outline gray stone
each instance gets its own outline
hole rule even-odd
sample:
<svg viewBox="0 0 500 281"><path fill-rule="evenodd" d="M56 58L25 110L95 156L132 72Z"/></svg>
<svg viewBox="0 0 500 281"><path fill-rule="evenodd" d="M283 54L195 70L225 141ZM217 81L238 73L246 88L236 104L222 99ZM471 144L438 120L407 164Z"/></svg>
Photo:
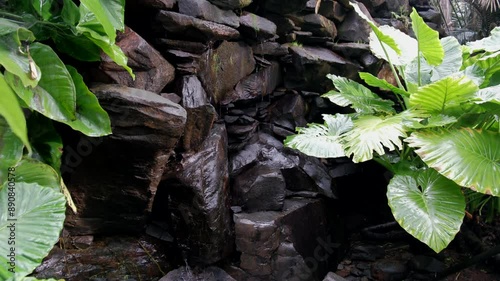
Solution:
<svg viewBox="0 0 500 281"><path fill-rule="evenodd" d="M157 9L166 10L172 9L177 2L177 0L141 0L140 3L145 6Z"/></svg>
<svg viewBox="0 0 500 281"><path fill-rule="evenodd" d="M344 277L338 275L333 272L329 272L326 277L322 280L325 281L347 281L347 279L343 278Z"/></svg>
<svg viewBox="0 0 500 281"><path fill-rule="evenodd" d="M135 79L123 68L119 66L108 56L103 54L103 61L99 67L111 81L104 81L116 83L122 85L154 92L159 93L169 83L174 80L175 74L175 69L169 62L162 57L160 53L156 50L134 31L127 27L124 33L119 33L116 40L116 44L120 47L128 59L127 63L135 75Z"/></svg>
<svg viewBox="0 0 500 281"><path fill-rule="evenodd" d="M285 196L285 181L281 172L280 169L263 166L255 166L238 175L234 180L232 188L233 204L240 205L245 212L267 211L278 211L282 209Z"/></svg>
<svg viewBox="0 0 500 281"><path fill-rule="evenodd" d="M156 15L156 20L160 25L163 31L170 35L174 35L181 36L186 39L196 41L203 42L219 40L230 40L239 38L240 34L236 29L220 24L173 12L165 11L161 11Z"/></svg>
<svg viewBox="0 0 500 281"><path fill-rule="evenodd" d="M239 30L247 37L255 39L262 41L263 40L272 38L276 36L277 26L271 21L265 18L259 16L255 14L247 12L243 12L243 13L240 17L240 23L241 25Z"/></svg>
<svg viewBox="0 0 500 281"><path fill-rule="evenodd" d="M199 42L195 42L169 39L161 38L157 40L158 45L159 45L168 49L172 49L186 52L187 53L197 54L201 54L205 52L208 48L209 47L205 44Z"/></svg>
<svg viewBox="0 0 500 281"><path fill-rule="evenodd" d="M295 27L295 23L290 19L282 15L274 14L266 14L266 18L271 21L274 22L277 28L277 32L276 30L277 35L281 38L282 37L284 38L287 34L293 31Z"/></svg>
<svg viewBox="0 0 500 281"><path fill-rule="evenodd" d="M272 62L270 66L265 68L242 79L236 86L234 90L229 94L226 97L222 102L222 104L227 104L234 101L252 99L260 96L262 97L267 95L273 92L276 87L282 82L282 77L280 65L276 62Z"/></svg>
<svg viewBox="0 0 500 281"><path fill-rule="evenodd" d="M235 28L239 28L239 19L237 15L232 11L228 10L222 10L216 6L205 0L178 0L179 12L186 15L230 26Z"/></svg>
<svg viewBox="0 0 500 281"><path fill-rule="evenodd" d="M182 106L185 108L196 108L208 104L208 98L206 93L201 83L195 75L189 75L182 78L181 86Z"/></svg>
<svg viewBox="0 0 500 281"><path fill-rule="evenodd" d="M166 276L162 277L159 281L179 281L183 280L190 281L237 281L229 275L223 270L215 266L211 266L203 269L196 268L192 269L188 267L183 267L170 271Z"/></svg>
<svg viewBox="0 0 500 281"><path fill-rule="evenodd" d="M158 202L158 204L166 204L170 210L172 225L174 230L173 234L176 238L179 245L184 249L190 264L212 264L221 260L228 256L232 250L232 237L230 211L228 198L229 188L229 182L227 156L227 136L225 126L221 124L215 124L198 151L183 153L180 162L170 164L163 177L158 190L163 190L169 195L162 198L168 202Z"/></svg>
<svg viewBox="0 0 500 281"><path fill-rule="evenodd" d="M251 48L243 42L228 42L224 41L216 49L207 51L202 57L203 58L200 62L200 71L198 75L206 91L215 103L223 101L241 79L252 73L255 67L255 62Z"/></svg>
<svg viewBox="0 0 500 281"><path fill-rule="evenodd" d="M276 42L271 42L267 41L267 42L258 43L258 44L252 46L253 53L256 55L280 56L283 56L289 53L288 48Z"/></svg>
<svg viewBox="0 0 500 281"><path fill-rule="evenodd" d="M277 0L266 0L263 4L263 8L268 11L271 12L284 15L286 14L290 14L302 11L306 7L308 0L291 0L287 1Z"/></svg>
<svg viewBox="0 0 500 281"><path fill-rule="evenodd" d="M399 15L402 14L406 14L410 12L411 8L409 4L409 0L385 0L386 8L385 10L389 12L393 12Z"/></svg>
<svg viewBox="0 0 500 281"><path fill-rule="evenodd" d="M327 47L328 46L335 52L349 58L355 58L357 59L363 55L370 52L370 48L368 44L362 43L327 43Z"/></svg>
<svg viewBox="0 0 500 281"><path fill-rule="evenodd" d="M359 42L368 43L369 41L369 35L371 31L371 28L367 22L363 19L352 9L347 15L344 21L340 25L338 31L338 38L341 40L350 42L361 43ZM358 3L361 10L370 18L371 18L367 9L362 3Z"/></svg>
<svg viewBox="0 0 500 281"><path fill-rule="evenodd" d="M421 17L427 22L429 22L439 25L441 24L442 20L441 14L437 11L432 9L433 10L421 11L418 12Z"/></svg>
<svg viewBox="0 0 500 281"><path fill-rule="evenodd" d="M115 85L102 85L91 89L98 98L101 105L109 114L113 131L112 135L98 139L81 136L78 141L66 143L61 171L62 175L72 175L64 180L80 213L68 212L66 226L72 235L80 235L115 232L124 233L141 231L146 219L146 212L150 211L157 188L167 162L183 132L186 121L186 111L180 106L152 92Z"/></svg>
<svg viewBox="0 0 500 281"><path fill-rule="evenodd" d="M187 114L187 120L184 133L182 137L182 141L183 147L186 151L197 151L200 147L203 142L209 135L214 123L217 119L217 114L215 108L210 104L205 104L207 105L202 105L195 108L186 108Z"/></svg>
<svg viewBox="0 0 500 281"><path fill-rule="evenodd" d="M382 260L378 260L374 262L371 266L371 274L375 280L387 281L391 281L404 280L408 274L408 268L404 261L396 260L384 259Z"/></svg>
<svg viewBox="0 0 500 281"><path fill-rule="evenodd" d="M409 261L409 265L413 270L426 272L433 273L438 273L442 272L447 269L446 268L446 264L439 260L433 257L432 257L420 255L414 257Z"/></svg>
<svg viewBox="0 0 500 281"><path fill-rule="evenodd" d="M325 17L319 14L311 14L304 16L304 22L302 25L302 30L312 32L313 35L323 37L329 37L333 39L337 37L337 29L335 25L332 21Z"/></svg>
<svg viewBox="0 0 500 281"><path fill-rule="evenodd" d="M252 0L208 0L212 3L224 9L229 10L240 9L245 7L251 4L252 2Z"/></svg>

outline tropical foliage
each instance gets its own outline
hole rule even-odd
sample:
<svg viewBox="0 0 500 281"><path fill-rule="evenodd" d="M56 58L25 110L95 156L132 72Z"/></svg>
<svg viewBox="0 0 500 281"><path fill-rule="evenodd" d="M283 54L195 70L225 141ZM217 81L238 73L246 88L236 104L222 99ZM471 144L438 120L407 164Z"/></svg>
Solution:
<svg viewBox="0 0 500 281"><path fill-rule="evenodd" d="M0 134L2 141L0 145L0 237L16 237L12 243L0 243L0 280L36 280L28 276L48 253L57 241L65 219L66 203L77 211L65 186L60 172L63 144L53 125L52 120L62 123L89 136L102 136L111 134L110 120L107 114L100 106L97 99L89 90L77 70L63 62L58 54L64 54L82 61L99 61L103 52L133 75L127 64L127 58L115 43L116 31L124 29L124 0L80 0L78 6L71 0L18 0L6 2L0 0ZM16 253L14 265L11 258L2 253Z"/></svg>
<svg viewBox="0 0 500 281"><path fill-rule="evenodd" d="M360 73L360 77L366 85L393 93L395 102L382 98L367 87L354 81L333 75L328 75L336 88L322 96L341 107L349 106L354 112L350 114L323 115L324 124L309 124L307 128L297 128L297 134L288 137L285 141L286 146L298 149L307 154L318 157L351 157L354 162L361 162L373 159L394 173L387 187L388 202L395 218L405 230L437 252L443 250L453 239L459 230L465 214L466 202L462 188L500 197L500 28L493 29L490 37L461 46L455 38L448 37L440 39L438 33L427 26L414 9L410 16L415 39L389 26L377 26L362 12L356 4L352 4L357 13L369 23L373 30L370 36L370 47L374 55L388 62L397 82L397 86L376 77L369 73Z"/></svg>

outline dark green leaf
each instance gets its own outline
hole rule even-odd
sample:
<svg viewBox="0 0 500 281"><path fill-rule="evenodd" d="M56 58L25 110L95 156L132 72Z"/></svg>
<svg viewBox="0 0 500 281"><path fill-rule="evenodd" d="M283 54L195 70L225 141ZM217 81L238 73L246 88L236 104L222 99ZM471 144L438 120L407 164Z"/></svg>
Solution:
<svg viewBox="0 0 500 281"><path fill-rule="evenodd" d="M33 59L40 67L41 73L41 79L38 85L32 89L26 88L12 75L6 75L6 79L9 84L23 101L32 109L39 112L52 119L63 122L68 122L76 119L76 93L72 78L65 66L55 52L49 46L36 42L30 48Z"/></svg>
<svg viewBox="0 0 500 281"><path fill-rule="evenodd" d="M16 180L17 182L32 183L38 184L38 185L51 188L60 193L60 177L56 171L50 166L35 159L25 158L18 163L15 168Z"/></svg>
<svg viewBox="0 0 500 281"><path fill-rule="evenodd" d="M80 13L79 9L76 5L72 0L63 0L63 6L61 14L62 19L68 24L72 26L76 26L80 19Z"/></svg>
<svg viewBox="0 0 500 281"><path fill-rule="evenodd" d="M46 21L52 17L53 15L52 10L54 2L53 0L32 0L32 4L34 9L41 18Z"/></svg>
<svg viewBox="0 0 500 281"><path fill-rule="evenodd" d="M21 160L23 153L24 144L12 131L4 119L0 116L0 186L5 182L8 168L15 166L17 162Z"/></svg>
<svg viewBox="0 0 500 281"><path fill-rule="evenodd" d="M95 15L96 20L103 26L105 32L110 39L113 44L116 37L116 30L124 31L124 16L125 0L81 0L80 9L84 8L91 12Z"/></svg>
<svg viewBox="0 0 500 281"><path fill-rule="evenodd" d="M37 77L32 76L32 70L40 74L40 69L35 65L30 66L30 62L29 58L28 53L23 50L19 43L15 43L19 40L17 33L12 33L0 37L0 64L9 72L19 77L22 83L21 87L25 87L29 86L34 87L39 83L40 75Z"/></svg>
<svg viewBox="0 0 500 281"><path fill-rule="evenodd" d="M56 171L60 171L62 151L63 149L62 139L53 126L53 121L42 115L35 112L33 112L28 119L27 122L29 130L29 138L34 150L43 162L53 167Z"/></svg>

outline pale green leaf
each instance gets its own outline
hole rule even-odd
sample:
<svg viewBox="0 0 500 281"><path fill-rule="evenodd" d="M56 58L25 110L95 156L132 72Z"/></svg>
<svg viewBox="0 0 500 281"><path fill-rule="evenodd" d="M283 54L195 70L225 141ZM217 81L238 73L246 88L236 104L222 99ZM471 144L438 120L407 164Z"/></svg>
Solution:
<svg viewBox="0 0 500 281"><path fill-rule="evenodd" d="M0 265L0 280L19 280L32 272L37 267L59 239L59 235L62 229L65 218L65 202L63 194L51 188L42 186L32 183L17 182L14 189L9 190L8 186L4 185L0 191L0 206L8 207L8 203L9 191L14 191L15 205L14 217L11 217L9 212L5 209L0 213L0 237L11 237L11 231L15 231L15 245L9 245L7 238L0 245ZM11 247L15 248L16 257L15 272L14 274L8 271L8 264ZM17 221L7 221L13 218Z"/></svg>
<svg viewBox="0 0 500 281"><path fill-rule="evenodd" d="M441 114L433 114L428 117L424 118L417 119L405 120L403 121L405 126L412 129L420 129L424 128L441 127L457 122L457 120L455 117L443 115Z"/></svg>
<svg viewBox="0 0 500 281"><path fill-rule="evenodd" d="M406 140L410 146L416 148L415 152L418 154L427 165L435 169L440 173L460 185L482 193L500 196L500 134L497 132L475 130L466 128L451 130L425 131L414 132Z"/></svg>
<svg viewBox="0 0 500 281"><path fill-rule="evenodd" d="M20 106L16 95L10 87L6 82L4 77L0 72L0 114L6 121L16 136L23 141L24 145L31 150L30 144L28 140L26 122L24 114Z"/></svg>
<svg viewBox="0 0 500 281"><path fill-rule="evenodd" d="M438 65L442 63L444 55L444 51L439 39L439 33L426 25L424 21L413 7L410 17L412 21L412 28L417 39L418 51L422 53L427 62L431 65Z"/></svg>
<svg viewBox="0 0 500 281"><path fill-rule="evenodd" d="M35 159L27 158L23 158L15 167L16 173L16 181L26 183L32 183L40 185L40 186L49 187L59 192L60 190L60 181L58 173L50 166Z"/></svg>
<svg viewBox="0 0 500 281"><path fill-rule="evenodd" d="M0 18L0 36L1 36L12 33L19 29L21 26L14 22L14 21L4 18Z"/></svg>
<svg viewBox="0 0 500 281"><path fill-rule="evenodd" d="M6 75L7 81L21 99L32 109L52 119L63 122L74 120L76 117L75 113L76 107L76 93L72 78L65 66L55 52L49 46L39 43L33 43L30 49L33 59L40 67L42 77L38 85L32 89L24 87L14 75Z"/></svg>
<svg viewBox="0 0 500 281"><path fill-rule="evenodd" d="M352 128L352 120L346 115L337 114L335 115L325 115L323 117L325 121L324 125L318 124L308 124L308 128L297 128L298 134L289 136L285 139L285 146L296 149L308 155L321 158L336 158L345 156L343 148L339 136Z"/></svg>
<svg viewBox="0 0 500 281"><path fill-rule="evenodd" d="M396 52L392 46L393 45L388 45L386 41L379 41L381 36L374 33L370 34L369 42L372 53L378 58L386 60L396 66L404 66L408 64L417 57L418 51L418 44L416 40L408 35L393 27L384 25L379 27L379 31L387 37L391 37L401 51L400 53Z"/></svg>
<svg viewBox="0 0 500 281"><path fill-rule="evenodd" d="M340 106L351 106L356 112L364 114L369 114L377 112L392 113L396 111L392 108L393 102L389 100L384 100L363 85L349 79L331 74L326 75L330 79L331 79L337 91L332 90L321 96L327 98L332 102Z"/></svg>
<svg viewBox="0 0 500 281"><path fill-rule="evenodd" d="M476 103L481 104L487 102L491 102L495 103L500 104L500 85L495 85L497 86L493 86L481 89L475 93Z"/></svg>
<svg viewBox="0 0 500 281"><path fill-rule="evenodd" d="M366 72L360 72L359 74L360 78L364 80L367 84L373 87L378 87L382 89L391 91L397 94L404 96L409 96L408 92L395 86L383 79L376 77L370 73Z"/></svg>
<svg viewBox="0 0 500 281"><path fill-rule="evenodd" d="M450 36L441 39L440 42L443 47L444 51L444 58L441 64L436 66L432 68L432 74L431 81L436 81L448 76L452 75L460 71L462 64L462 53L459 42L455 37Z"/></svg>
<svg viewBox="0 0 500 281"><path fill-rule="evenodd" d="M465 45L469 48L469 52L472 53L479 51L494 52L499 51L500 49L500 27L496 27L491 31L490 36L489 36L480 40L469 42Z"/></svg>
<svg viewBox="0 0 500 281"><path fill-rule="evenodd" d="M474 97L474 94L478 89L473 81L465 77L455 77L449 76L425 86L421 87L414 93L410 97L409 102L410 106L433 114L456 115L462 113L460 106Z"/></svg>
<svg viewBox="0 0 500 281"><path fill-rule="evenodd" d="M402 143L401 138L405 138L406 136L405 128L403 124L403 120L409 118L411 113L406 111L397 115L386 117L367 115L362 115L357 119L353 121L354 125L353 129L343 134L341 140L344 144L347 156L353 156L353 160L355 163L367 161L373 158L373 152L375 152L379 155L384 155L387 148L390 151L397 149L402 149Z"/></svg>
<svg viewBox="0 0 500 281"><path fill-rule="evenodd" d="M419 240L423 242L436 252L439 252L448 246L460 229L465 213L465 200L458 185L442 176L432 169L418 171L408 175L395 175L391 180L388 186L387 196L389 205L396 220L406 231Z"/></svg>

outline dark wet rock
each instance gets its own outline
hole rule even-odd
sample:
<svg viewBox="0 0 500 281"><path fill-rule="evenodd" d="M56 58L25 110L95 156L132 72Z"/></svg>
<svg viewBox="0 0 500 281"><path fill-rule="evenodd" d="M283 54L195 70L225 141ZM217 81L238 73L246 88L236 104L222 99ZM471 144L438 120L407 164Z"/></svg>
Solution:
<svg viewBox="0 0 500 281"><path fill-rule="evenodd" d="M271 21L274 22L277 27L276 33L281 37L285 37L286 35L294 30L295 26L294 22L290 19L282 15L274 14L266 14L266 18Z"/></svg>
<svg viewBox="0 0 500 281"><path fill-rule="evenodd" d="M368 43L369 39L369 35L371 31L371 28L367 22L363 19L353 10L352 10L347 13L347 15L345 19L340 25L338 29L338 39L349 42L354 42L358 43L361 42ZM358 3L361 10L370 18L371 18L370 14L366 8L362 3Z"/></svg>
<svg viewBox="0 0 500 281"><path fill-rule="evenodd" d="M385 253L383 248L379 246L365 245L357 245L352 248L351 259L366 261L374 261L384 256Z"/></svg>
<svg viewBox="0 0 500 281"><path fill-rule="evenodd" d="M410 12L411 8L409 4L409 0L385 0L386 8L388 9L383 9L387 12L393 12L399 14L406 14Z"/></svg>
<svg viewBox="0 0 500 281"><path fill-rule="evenodd" d="M240 32L248 38L256 39L260 41L272 38L276 36L277 28L276 24L269 20L252 13L247 12L243 12L243 13L240 17L240 22L241 26L239 27Z"/></svg>
<svg viewBox="0 0 500 281"><path fill-rule="evenodd" d="M279 56L283 56L289 53L288 48L276 42L263 42L252 46L253 53L256 55L260 55Z"/></svg>
<svg viewBox="0 0 500 281"><path fill-rule="evenodd" d="M233 204L240 205L245 212L267 211L278 211L282 209L285 196L285 181L281 172L280 169L263 166L255 166L238 175L234 180L234 184L232 186Z"/></svg>
<svg viewBox="0 0 500 281"><path fill-rule="evenodd" d="M433 9L425 11L420 11L418 12L420 16L424 19L424 21L433 23L439 25L441 24L442 20L441 14L437 11Z"/></svg>
<svg viewBox="0 0 500 281"><path fill-rule="evenodd" d="M371 267L371 273L374 279L382 281L394 281L403 280L408 274L408 268L404 261L384 259L383 260L379 260L373 263Z"/></svg>
<svg viewBox="0 0 500 281"><path fill-rule="evenodd" d="M166 10L172 9L177 2L177 0L143 0L139 1L143 6L157 9Z"/></svg>
<svg viewBox="0 0 500 281"><path fill-rule="evenodd" d="M161 38L157 40L157 44L168 49L173 49L183 51L188 53L197 54L199 54L198 55L203 53L208 49L207 45L200 42L196 42L179 40L175 40L169 39Z"/></svg>
<svg viewBox="0 0 500 281"><path fill-rule="evenodd" d="M187 120L184 133L182 137L183 148L187 151L193 150L197 150L203 142L209 135L214 123L217 119L217 114L215 108L211 104L207 104L193 108L186 108L187 114Z"/></svg>
<svg viewBox="0 0 500 281"><path fill-rule="evenodd" d="M304 16L304 22L301 26L302 30L312 32L314 36L335 38L337 35L337 29L335 25L332 21L325 17L319 14L311 14Z"/></svg>
<svg viewBox="0 0 500 281"><path fill-rule="evenodd" d="M182 106L185 108L196 108L208 104L208 98L206 93L201 83L195 75L191 75L187 76L183 76L180 89L182 94Z"/></svg>
<svg viewBox="0 0 500 281"><path fill-rule="evenodd" d="M322 0L321 3L318 13L323 16L331 20L333 20L338 22L342 22L345 18L346 10L339 2L332 0Z"/></svg>
<svg viewBox="0 0 500 281"><path fill-rule="evenodd" d="M110 115L113 134L102 138L92 138L82 137L66 141L61 172L79 211L78 216L68 211L66 225L71 235L82 235L98 233L114 233L141 232L146 216L146 212L150 210L156 189L166 163L184 130L186 119L186 111L178 105L152 92L115 85L101 85L92 89L98 98L101 105Z"/></svg>
<svg viewBox="0 0 500 281"><path fill-rule="evenodd" d="M253 72L255 65L252 50L249 46L242 42L228 42L224 41L220 46L213 50L208 51L202 55L203 58L200 62L200 72L198 76L207 92L215 103L223 101L241 79Z"/></svg>
<svg viewBox="0 0 500 281"><path fill-rule="evenodd" d="M182 98L176 94L174 93L161 93L160 95L165 98L175 103L179 104L181 102Z"/></svg>
<svg viewBox="0 0 500 281"><path fill-rule="evenodd" d="M344 277L338 275L333 272L329 272L325 277L323 280L324 281L347 281L347 279L343 278Z"/></svg>
<svg viewBox="0 0 500 281"><path fill-rule="evenodd" d="M286 65L285 86L290 89L297 89L309 91L313 91L322 93L326 92L332 88L332 82L326 78L326 75L331 73L353 79L357 79L360 66L342 57L328 49L319 47L301 46L293 46L289 48L291 52L292 63Z"/></svg>
<svg viewBox="0 0 500 281"><path fill-rule="evenodd" d="M296 94L286 94L271 105L271 122L278 126L284 127L294 132L296 127L304 127L307 122L304 117L306 113L306 105L303 99L300 95ZM284 124L289 124L288 126Z"/></svg>
<svg viewBox="0 0 500 281"><path fill-rule="evenodd" d="M172 62L176 66L176 71L180 74L195 74L200 71L200 67L199 63L200 59L200 55L174 49L168 49L163 51L164 56Z"/></svg>
<svg viewBox="0 0 500 281"><path fill-rule="evenodd" d="M201 42L220 40L226 40L237 39L240 35L236 29L220 24L173 12L165 11L160 11L156 17L156 21L159 23L162 30L162 34L165 33L176 36L180 36L185 39Z"/></svg>
<svg viewBox="0 0 500 281"><path fill-rule="evenodd" d="M225 126L221 124L215 124L197 153L183 153L181 162L167 170L159 187L169 195L163 198L169 202L159 202L155 200L155 204L167 204L170 212L175 236L179 244L185 250L189 263L212 264L226 257L231 251L232 245L230 210L228 204L229 185L227 155L227 139Z"/></svg>
<svg viewBox="0 0 500 281"><path fill-rule="evenodd" d="M333 178L337 178L355 174L359 171L357 165L352 162L345 162L347 163L342 163L335 165L335 167L329 170L329 175Z"/></svg>
<svg viewBox="0 0 500 281"><path fill-rule="evenodd" d="M284 14L290 14L302 11L306 6L308 0L292 0L288 1L274 0L266 0L263 4L263 8L268 11L274 13L286 15Z"/></svg>
<svg viewBox="0 0 500 281"><path fill-rule="evenodd" d="M369 53L367 53L363 55L359 58L359 60L364 68L368 70L368 72L373 73L371 72L376 73L377 66L381 65L381 60L380 60L373 55Z"/></svg>
<svg viewBox="0 0 500 281"><path fill-rule="evenodd" d="M419 255L414 257L409 261L409 265L411 269L418 271L420 271L432 273L438 273L443 272L446 268L446 264L439 260L433 257Z"/></svg>
<svg viewBox="0 0 500 281"><path fill-rule="evenodd" d="M159 93L169 83L174 80L175 74L175 69L169 62L162 57L160 53L156 50L134 31L127 27L124 33L119 33L116 40L116 44L120 47L128 59L127 65L133 70L135 77L135 81L126 70L119 66L114 62L107 55L103 55L103 61L100 66L100 69L107 78L102 79L96 78L97 81L111 82L130 87L147 90L152 92Z"/></svg>
<svg viewBox="0 0 500 281"><path fill-rule="evenodd" d="M307 156L295 150L284 148L282 143L270 135L263 133L258 133L251 139L245 147L230 157L230 171L233 178L245 170L255 165L262 165L281 169L285 179L287 189L295 191L314 191L331 198L335 196L332 190L332 184L331 179L325 168L318 159Z"/></svg>
<svg viewBox="0 0 500 281"><path fill-rule="evenodd" d="M240 260L240 267L247 273L265 280L296 280L297 276L304 280L316 280L324 276L329 263L336 258L338 245L335 237L328 235L328 229L331 225L326 212L326 206L321 199L289 199L285 201L283 212L268 212L242 213L234 215L236 242L237 249L242 253ZM312 263L315 270L308 268Z"/></svg>
<svg viewBox="0 0 500 281"><path fill-rule="evenodd" d="M66 242L63 249L56 245L44 260L34 271L34 276L39 279L43 279L52 278L70 280L134 280L155 281L163 276L162 270L169 270L171 266L165 254L167 252L173 253L167 247L163 246L152 238L146 236L136 237L115 236L99 237L94 239L90 246L83 248L78 248ZM128 275L130 279L123 279Z"/></svg>
<svg viewBox="0 0 500 281"><path fill-rule="evenodd" d="M178 0L179 12L186 15L230 26L235 28L239 28L239 18L233 11L229 10L223 10L216 6L205 0Z"/></svg>
<svg viewBox="0 0 500 281"><path fill-rule="evenodd" d="M370 48L368 44L362 43L327 43L327 47L328 46L335 52L341 54L346 57L353 58L358 58L362 56L364 54L370 52Z"/></svg>
<svg viewBox="0 0 500 281"><path fill-rule="evenodd" d="M261 96L262 97L272 93L277 86L282 83L282 77L280 65L276 62L272 62L270 66L263 69L242 79L235 87L234 91L227 95L221 104L226 104L240 100L244 100L251 99Z"/></svg>
<svg viewBox="0 0 500 281"><path fill-rule="evenodd" d="M212 266L202 269L194 268L194 269L187 267L182 267L169 272L166 276L162 277L159 281L178 281L182 280L197 281L237 281L229 275L222 269L214 266Z"/></svg>
<svg viewBox="0 0 500 281"><path fill-rule="evenodd" d="M251 4L252 2L252 0L208 0L212 3L224 9L229 10L240 9L245 7Z"/></svg>

